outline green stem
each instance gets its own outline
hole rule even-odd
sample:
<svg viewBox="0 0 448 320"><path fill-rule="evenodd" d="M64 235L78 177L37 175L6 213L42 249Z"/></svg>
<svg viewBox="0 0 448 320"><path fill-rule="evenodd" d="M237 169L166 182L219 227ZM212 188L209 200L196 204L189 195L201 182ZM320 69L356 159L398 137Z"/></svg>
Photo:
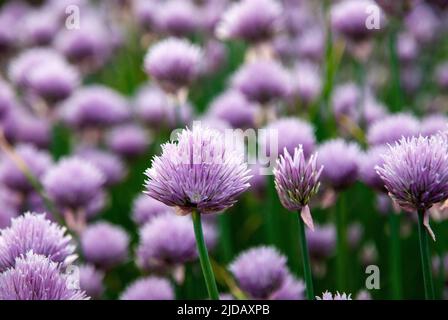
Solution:
<svg viewBox="0 0 448 320"><path fill-rule="evenodd" d="M305 282L306 284L306 295L308 300L313 300L315 296L314 295L313 283L309 255L307 243L305 229L305 225L301 217L299 212L298 218L299 222L299 241L300 245L303 264Z"/></svg>
<svg viewBox="0 0 448 320"><path fill-rule="evenodd" d="M220 237L221 249L223 257L223 258L226 263L229 262L232 257L232 246L231 239L230 216L227 214L220 214L218 220L219 218Z"/></svg>
<svg viewBox="0 0 448 320"><path fill-rule="evenodd" d="M278 246L279 242L277 241L276 232L277 218L276 220L275 214L279 214L275 210L275 200L276 202L278 197L274 182L272 175L266 175L266 182L268 194L266 200L266 204L263 209L264 215L266 236L267 236L268 243L274 245Z"/></svg>
<svg viewBox="0 0 448 320"><path fill-rule="evenodd" d="M424 225L424 218L425 212L420 210L418 212L418 227L419 241L421 257L422 270L424 283L425 292L425 296L426 300L434 300L434 291L431 270L431 263L428 245L428 236L427 231Z"/></svg>
<svg viewBox="0 0 448 320"><path fill-rule="evenodd" d="M391 285L391 295L392 299L397 300L401 299L402 294L401 279L401 259L400 236L400 216L393 212L389 214L390 238L390 255L389 259L390 263Z"/></svg>
<svg viewBox="0 0 448 320"><path fill-rule="evenodd" d="M345 201L344 196L340 193L338 204L336 207L336 221L337 243L337 254L336 258L337 274L337 287L339 291L344 292L348 289L347 286L347 270L346 266L347 256L347 227L346 218Z"/></svg>
<svg viewBox="0 0 448 320"><path fill-rule="evenodd" d="M195 210L192 214L193 223L197 246L200 262L205 280L210 299L215 300L219 300L219 296L214 274L211 265L206 245L204 240L201 221L201 214Z"/></svg>

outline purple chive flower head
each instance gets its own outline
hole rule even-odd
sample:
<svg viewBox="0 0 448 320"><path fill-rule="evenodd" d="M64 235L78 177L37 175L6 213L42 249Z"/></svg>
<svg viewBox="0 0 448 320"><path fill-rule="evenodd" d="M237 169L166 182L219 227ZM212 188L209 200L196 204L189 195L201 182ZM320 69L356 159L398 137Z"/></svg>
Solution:
<svg viewBox="0 0 448 320"><path fill-rule="evenodd" d="M9 269L0 274L0 300L87 300L88 298L83 291L74 288L69 277L61 272L59 264L50 260L45 256L36 254L31 251L16 259L14 268Z"/></svg>
<svg viewBox="0 0 448 320"><path fill-rule="evenodd" d="M351 298L351 294L342 293L341 295L338 291L337 293L333 295L333 294L327 291L322 294L322 297L316 296L316 299L319 300L352 300Z"/></svg>
<svg viewBox="0 0 448 320"><path fill-rule="evenodd" d="M421 135L426 136L433 135L447 130L448 128L448 118L446 115L442 114L434 114L432 115L426 116L426 117L422 119L421 125L421 129L420 131Z"/></svg>
<svg viewBox="0 0 448 320"><path fill-rule="evenodd" d="M106 143L109 148L115 153L120 155L126 158L132 158L141 155L146 151L151 139L149 135L142 127L135 124L127 124L115 127L108 133L106 139Z"/></svg>
<svg viewBox="0 0 448 320"><path fill-rule="evenodd" d="M155 217L168 212L172 211L172 208L159 201L146 195L142 194L135 199L133 203L132 216L133 220L139 225L143 225L151 220Z"/></svg>
<svg viewBox="0 0 448 320"><path fill-rule="evenodd" d="M412 62L413 61L418 57L419 51L419 46L416 40L411 34L407 33L401 33L398 38L397 41L397 54L401 62L406 63Z"/></svg>
<svg viewBox="0 0 448 320"><path fill-rule="evenodd" d="M355 41L362 41L367 39L374 34L380 31L385 26L385 16L379 6L372 0L347 0L336 3L332 6L330 14L331 24L334 30L335 30L349 39ZM374 21L372 19L372 14L377 12L380 14L379 17L378 25L374 25Z"/></svg>
<svg viewBox="0 0 448 320"><path fill-rule="evenodd" d="M419 133L420 127L419 121L413 116L409 114L400 113L398 114L390 115L381 120L377 121L370 126L367 133L367 140L370 145L378 145L382 144L393 143L403 137L409 137L417 135Z"/></svg>
<svg viewBox="0 0 448 320"><path fill-rule="evenodd" d="M323 29L319 26L315 26L307 30L304 30L303 34L299 37L297 45L299 56L305 59L309 59L315 61L321 61L325 51L325 34Z"/></svg>
<svg viewBox="0 0 448 320"><path fill-rule="evenodd" d="M359 117L359 112L361 100L361 93L359 88L353 83L349 83L347 84L341 85L336 88L335 89L332 99L332 108L336 119L340 119L346 117L356 122Z"/></svg>
<svg viewBox="0 0 448 320"><path fill-rule="evenodd" d="M328 184L336 190L340 190L346 188L355 182L358 177L358 171L360 156L361 154L359 146L355 143L347 142L342 139L334 139L326 142L320 146L318 150L319 156L317 160L318 166L323 165L324 168L322 172L322 181Z"/></svg>
<svg viewBox="0 0 448 320"><path fill-rule="evenodd" d="M318 168L316 162L317 155L315 154L310 157L308 161L305 158L301 144L297 149L296 147L292 156L286 149L277 161L277 165L273 171L275 179L275 186L281 202L284 207L291 211L296 211L301 210L309 204L311 197L317 194L320 185L319 178L322 171L323 167Z"/></svg>
<svg viewBox="0 0 448 320"><path fill-rule="evenodd" d="M126 170L125 165L119 157L113 153L106 151L92 148L88 148L77 152L77 156L82 159L83 159L92 164L100 170L104 176L105 180L105 185L108 186L116 184L122 180L126 174Z"/></svg>
<svg viewBox="0 0 448 320"><path fill-rule="evenodd" d="M42 46L49 45L58 31L59 25L58 17L53 12L51 7L44 7L44 8L33 11L27 14L21 21L21 34L23 42L28 45Z"/></svg>
<svg viewBox="0 0 448 320"><path fill-rule="evenodd" d="M34 253L43 255L55 262L60 263L70 263L74 258L73 254L76 247L71 243L72 237L66 234L66 229L46 219L44 214L28 213L13 219L10 227L2 230L0 234L0 270L3 271L10 267L14 267L15 259L25 254L29 251L33 251Z"/></svg>
<svg viewBox="0 0 448 320"><path fill-rule="evenodd" d="M64 58L56 51L52 49L42 48L33 48L27 50L23 52L14 59L10 64L8 70L9 79L16 85L20 87L26 87L29 83L29 75L32 73L33 69L44 63L51 61L55 63L59 62L64 64Z"/></svg>
<svg viewBox="0 0 448 320"><path fill-rule="evenodd" d="M133 14L141 28L146 31L152 31L156 26L157 20L157 16L160 7L158 2L154 1L140 0L133 0L132 3Z"/></svg>
<svg viewBox="0 0 448 320"><path fill-rule="evenodd" d="M424 212L434 204L448 199L448 141L446 135L434 135L429 137L421 137L403 138L398 142L390 146L390 150L383 155L384 161L384 165L376 167L377 172L384 182L389 194L394 201L404 209L411 212L419 210Z"/></svg>
<svg viewBox="0 0 448 320"><path fill-rule="evenodd" d="M142 278L136 281L129 286L121 295L120 300L175 300L175 295L174 290L170 282L166 279L153 276L149 276L151 277Z"/></svg>
<svg viewBox="0 0 448 320"><path fill-rule="evenodd" d="M104 288L103 281L105 276L103 271L97 269L92 265L86 264L79 267L79 283L80 289L86 292L86 294L92 298L100 298L104 292Z"/></svg>
<svg viewBox="0 0 448 320"><path fill-rule="evenodd" d="M303 63L296 65L293 78L293 94L299 97L300 101L306 105L308 105L317 99L322 89L322 85L321 76L317 67L310 63Z"/></svg>
<svg viewBox="0 0 448 320"><path fill-rule="evenodd" d="M249 294L252 298L259 299L267 299L274 293L281 288L287 276L288 272L286 265L286 258L280 254L277 250L271 247L262 246L247 250L239 255L231 264L229 268L236 280L242 290Z"/></svg>
<svg viewBox="0 0 448 320"><path fill-rule="evenodd" d="M106 127L122 123L130 117L130 109L125 98L118 93L111 89L100 85L94 85L82 88L74 92L72 96L62 104L62 117L66 122L75 127L81 128L100 127Z"/></svg>
<svg viewBox="0 0 448 320"><path fill-rule="evenodd" d="M192 222L189 217L180 217L170 213L166 213L153 218L140 229L140 241L137 250L137 263L139 267L145 270L151 270L162 271L197 259L197 252L194 231ZM215 242L215 233L210 225L203 223L204 233L204 237L208 248L211 249Z"/></svg>
<svg viewBox="0 0 448 320"><path fill-rule="evenodd" d="M145 184L148 195L170 206L175 206L181 213L190 213L194 210L204 213L212 213L221 212L230 207L237 201L237 197L249 187L248 181L250 178L244 158L244 154L240 145L230 144L221 132L199 125L194 125L192 130L186 129L179 133L178 142L170 142L162 145L162 155L154 157L151 168L147 169L145 173L147 179Z"/></svg>
<svg viewBox="0 0 448 320"><path fill-rule="evenodd" d="M28 143L40 148L48 148L50 141L50 123L47 119L35 116L28 112L21 105L16 105L11 111L6 118L3 123L6 137L11 141L18 143Z"/></svg>
<svg viewBox="0 0 448 320"><path fill-rule="evenodd" d="M78 71L72 66L67 63L56 60L57 61L50 60L35 66L30 72L28 76L28 84L33 93L44 99L46 101L50 103L55 103L65 99L69 96L80 83L80 76Z"/></svg>
<svg viewBox="0 0 448 320"><path fill-rule="evenodd" d="M228 123L234 128L239 128L243 129L255 127L256 117L258 109L255 105L251 103L238 91L231 90L222 94L213 101L210 107L209 116L215 117Z"/></svg>
<svg viewBox="0 0 448 320"><path fill-rule="evenodd" d="M301 144L305 158L309 157L315 148L315 138L314 129L311 124L300 119L291 117L282 118L270 123L264 130L260 132L260 143L265 155L269 156L283 153L285 149L291 154L294 154L294 150Z"/></svg>
<svg viewBox="0 0 448 320"><path fill-rule="evenodd" d="M63 29L59 32L54 41L54 46L70 61L82 65L88 65L90 69L94 69L104 64L107 59L110 55L113 45L113 34L111 38L111 30L107 27L106 23L102 21L103 17L101 17L96 14L86 13L83 17L80 28L76 29Z"/></svg>
<svg viewBox="0 0 448 320"><path fill-rule="evenodd" d="M362 119L365 124L369 127L374 123L377 121L384 119L387 115L386 107L372 96L368 95L364 100L362 114Z"/></svg>
<svg viewBox="0 0 448 320"><path fill-rule="evenodd" d="M421 43L426 44L432 41L436 38L438 29L440 25L439 19L437 15L432 7L424 3L420 3L413 8L405 18L405 23L407 28L412 35Z"/></svg>
<svg viewBox="0 0 448 320"><path fill-rule="evenodd" d="M217 26L216 31L218 37L224 39L240 39L252 43L260 43L270 40L281 27L282 17L282 8L280 3L275 0L242 0L231 5L224 13L221 20Z"/></svg>
<svg viewBox="0 0 448 320"><path fill-rule="evenodd" d="M361 180L370 187L378 191L382 192L386 191L383 180L379 176L376 171L376 166L381 166L384 162L382 155L387 151L387 147L382 145L378 145L380 146L375 146L369 149L366 153L362 155L360 163L360 168L359 175Z"/></svg>
<svg viewBox="0 0 448 320"><path fill-rule="evenodd" d="M167 127L170 123L169 119L170 110L173 110L173 104L165 93L158 86L151 86L144 86L138 91L133 103L137 115L144 123L146 125L153 128Z"/></svg>
<svg viewBox="0 0 448 320"><path fill-rule="evenodd" d="M178 126L179 117L178 113L180 113L180 117L183 124L187 124L191 121L192 113L192 106L187 102L179 107L166 93L156 86L143 86L138 92L134 100L135 112L145 125L153 129L167 128L174 128Z"/></svg>
<svg viewBox="0 0 448 320"><path fill-rule="evenodd" d="M170 0L161 4L158 11L157 22L157 26L159 30L169 35L178 37L187 36L193 34L198 27L198 10L190 0Z"/></svg>
<svg viewBox="0 0 448 320"><path fill-rule="evenodd" d="M232 86L245 95L248 100L264 105L272 102L286 98L291 89L291 78L288 72L277 62L266 60L260 60L246 64L245 64L237 71L232 80Z"/></svg>
<svg viewBox="0 0 448 320"><path fill-rule="evenodd" d="M336 231L334 225L328 224L329 225L316 226L314 230L307 229L306 233L308 248L310 255L313 260L318 261L324 260L330 257L334 254L335 250L336 242Z"/></svg>
<svg viewBox="0 0 448 320"><path fill-rule="evenodd" d="M0 180L4 185L10 189L21 193L26 194L32 191L33 187L29 180L23 172L21 168L21 164L6 156L0 161ZM14 149L16 153L24 163L26 166L28 171L37 179L41 178L52 165L52 160L50 155L45 151L40 151L31 145L21 144Z"/></svg>
<svg viewBox="0 0 448 320"><path fill-rule="evenodd" d="M176 93L181 89L186 88L195 80L200 70L200 63L202 55L201 49L187 40L172 38L168 38L157 43L151 47L145 57L144 66L147 73L156 80L165 91L171 93Z"/></svg>
<svg viewBox="0 0 448 320"><path fill-rule="evenodd" d="M128 257L129 236L122 228L111 224L107 222L97 222L88 226L81 235L81 246L85 259L89 262L101 268L106 269L112 268L119 264L124 262Z"/></svg>
<svg viewBox="0 0 448 320"><path fill-rule="evenodd" d="M295 277L288 273L283 283L283 284L271 297L272 300L303 300L305 291L305 285L303 281L295 279Z"/></svg>
<svg viewBox="0 0 448 320"><path fill-rule="evenodd" d="M82 159L77 157L61 159L55 166L48 170L43 179L43 184L45 189L48 194L60 207L73 209L86 208L97 196L102 190L105 179L102 173L98 168Z"/></svg>

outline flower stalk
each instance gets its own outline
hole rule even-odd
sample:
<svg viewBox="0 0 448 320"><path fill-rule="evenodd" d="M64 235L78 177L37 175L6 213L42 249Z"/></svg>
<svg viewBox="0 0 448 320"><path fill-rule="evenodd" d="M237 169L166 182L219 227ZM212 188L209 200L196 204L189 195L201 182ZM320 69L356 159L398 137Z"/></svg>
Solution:
<svg viewBox="0 0 448 320"><path fill-rule="evenodd" d="M193 210L192 215L193 223L199 257L201 266L206 284L207 289L210 299L215 300L219 300L219 295L213 271L204 239L202 228L201 219L201 214L197 210Z"/></svg>
<svg viewBox="0 0 448 320"><path fill-rule="evenodd" d="M425 216L425 212L419 209L418 214L418 230L421 259L422 270L424 283L425 295L425 300L434 300L434 289L431 270L431 263L428 245L428 236L424 221Z"/></svg>

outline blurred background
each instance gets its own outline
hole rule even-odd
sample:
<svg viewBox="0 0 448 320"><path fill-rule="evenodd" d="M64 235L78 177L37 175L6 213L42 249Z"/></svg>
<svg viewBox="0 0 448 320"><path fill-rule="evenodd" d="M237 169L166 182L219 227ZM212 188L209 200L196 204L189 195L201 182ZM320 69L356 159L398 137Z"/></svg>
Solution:
<svg viewBox="0 0 448 320"><path fill-rule="evenodd" d="M275 128L279 133L279 151L303 144L310 152L319 151L326 168L320 191L310 206L317 230L307 232L316 294L327 291L351 293L353 297L380 299L414 299L423 297L415 215L396 209L378 182L374 167L379 162L376 151L404 136L430 135L446 129L448 104L448 0L375 1L365 0L316 1L306 0L107 0L100 1L72 0L22 1L0 1L0 144L2 150L0 168L0 228L7 228L13 218L27 211L52 213L49 207L62 213L63 221L78 242L79 265L86 283L91 275L98 285L94 288L80 287L96 299L118 299L135 280L152 275L168 280L177 299L205 299L207 295L197 256L177 260L165 246L183 246L182 236L177 229L149 230L146 244L142 232L159 213L172 210L143 195L145 171L175 128L187 126L198 119L219 130L230 128ZM303 274L298 238L297 215L283 208L274 188L272 175L260 175L255 164L251 187L232 208L221 214L205 218L209 233L207 241L220 292L228 298L252 298L227 268L243 251L263 245L274 247L285 257L293 288L287 298L303 299ZM156 44L170 37L182 38L199 47L202 53L199 66L182 99L159 84L145 65L145 57ZM55 201L44 180L45 173L66 159L81 159L94 165L105 176L105 184L93 191L98 196L79 212L72 212ZM446 211L442 204L431 211L431 224L438 241L430 243L434 266L433 274L437 298L444 298L447 266L443 263L448 246ZM156 268L145 268L139 249L162 250L166 259ZM366 291L367 265L377 265L380 270L380 289ZM24 161L37 181L37 187L24 182L16 161ZM104 263L115 248L119 257L111 264ZM337 235L345 234L345 246L338 245ZM254 275L265 267L261 264L252 266ZM106 221L106 230L94 229ZM63 189L66 182L62 179L58 184Z"/></svg>

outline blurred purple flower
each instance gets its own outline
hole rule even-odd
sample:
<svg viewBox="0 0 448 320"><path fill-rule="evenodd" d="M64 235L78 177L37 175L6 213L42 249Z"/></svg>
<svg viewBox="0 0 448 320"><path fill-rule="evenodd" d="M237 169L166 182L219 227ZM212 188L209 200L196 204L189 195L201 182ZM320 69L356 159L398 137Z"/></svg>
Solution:
<svg viewBox="0 0 448 320"><path fill-rule="evenodd" d="M171 207L169 207L163 203L148 196L144 194L140 194L133 202L132 215L133 220L139 225L143 225L150 221L155 217L164 214L168 212L173 211Z"/></svg>
<svg viewBox="0 0 448 320"><path fill-rule="evenodd" d="M413 115L402 113L390 115L374 123L368 128L367 137L368 143L371 145L378 145L382 144L393 143L398 140L402 137L410 137L418 134L420 129L420 125L418 120Z"/></svg>
<svg viewBox="0 0 448 320"><path fill-rule="evenodd" d="M149 276L151 277L141 278L134 282L129 286L126 289L121 295L120 300L175 300L175 295L174 290L170 282L166 279L153 276Z"/></svg>
<svg viewBox="0 0 448 320"><path fill-rule="evenodd" d="M17 104L8 114L3 123L5 135L10 142L31 144L39 148L48 148L51 140L51 133L50 122L45 118L37 117L33 115L23 107Z"/></svg>
<svg viewBox="0 0 448 320"><path fill-rule="evenodd" d="M355 122L359 119L360 114L361 100L362 93L359 87L353 83L346 83L335 88L332 98L332 108L334 115L338 120L342 120L343 117L346 117L351 120Z"/></svg>
<svg viewBox="0 0 448 320"><path fill-rule="evenodd" d="M258 111L257 106L246 100L246 98L239 92L232 90L222 94L212 101L208 112L209 116L216 117L230 124L234 128L242 128L240 129L254 128L255 126L257 111Z"/></svg>
<svg viewBox="0 0 448 320"><path fill-rule="evenodd" d="M282 8L280 2L273 0L242 0L231 5L224 13L216 29L217 38L228 39L241 39L251 43L261 43L270 40L277 31L281 28L282 20Z"/></svg>
<svg viewBox="0 0 448 320"><path fill-rule="evenodd" d="M321 77L318 67L316 65L309 63L301 63L296 65L294 73L293 82L293 94L299 96L300 102L306 105L309 105L316 100L320 93L322 88L322 84Z"/></svg>
<svg viewBox="0 0 448 320"><path fill-rule="evenodd" d="M123 124L125 125L116 126L107 134L106 141L107 146L115 153L123 157L128 158L133 158L141 155L145 153L148 147L151 142L151 138L147 132L141 127L135 124Z"/></svg>
<svg viewBox="0 0 448 320"><path fill-rule="evenodd" d="M291 89L291 77L287 70L283 66L276 62L268 60L260 60L242 65L232 78L232 87L238 90L246 96L248 100L256 102L263 105L286 98Z"/></svg>
<svg viewBox="0 0 448 320"><path fill-rule="evenodd" d="M108 186L114 185L118 183L123 179L126 174L126 169L124 164L120 157L119 157L113 153L99 149L89 148L79 150L76 154L79 158L83 159L92 164L100 170L103 174L105 178L105 185Z"/></svg>
<svg viewBox="0 0 448 320"><path fill-rule="evenodd" d="M103 282L105 275L103 271L96 269L93 265L85 264L79 267L79 281L80 289L86 292L87 295L94 299L100 299L104 291L104 287Z"/></svg>
<svg viewBox="0 0 448 320"><path fill-rule="evenodd" d="M319 147L318 152L319 156L317 160L318 166L324 165L321 177L322 181L329 184L333 188L337 190L345 189L355 182L358 177L359 164L361 153L359 146L355 143L351 142L347 142L340 138L336 139L328 140Z"/></svg>
<svg viewBox="0 0 448 320"><path fill-rule="evenodd" d="M164 271L194 260L197 258L197 251L193 225L190 217L180 217L170 213L166 213L153 218L140 229L140 241L136 252L138 266L144 270ZM204 223L203 226L205 243L210 251L216 243L216 231L208 224Z"/></svg>
<svg viewBox="0 0 448 320"><path fill-rule="evenodd" d="M30 12L21 20L20 27L21 32L20 33L22 39L25 44L33 46L43 46L51 44L60 26L59 25L58 17L54 13L51 7L46 6L35 10Z"/></svg>
<svg viewBox="0 0 448 320"><path fill-rule="evenodd" d="M287 278L288 272L286 265L286 258L280 254L277 250L271 247L262 246L250 249L242 253L233 261L229 267L239 286L243 291L249 294L251 298L260 299L267 299L278 290L281 288Z"/></svg>
<svg viewBox="0 0 448 320"><path fill-rule="evenodd" d="M448 130L448 118L446 115L442 114L432 114L434 115L429 115L422 119L420 132L423 136L427 136L437 134L444 131Z"/></svg>
<svg viewBox="0 0 448 320"><path fill-rule="evenodd" d="M306 233L308 248L311 258L315 261L319 261L327 259L332 256L335 252L336 242L336 231L334 225L329 224L327 225L321 225L323 226L316 225L314 231L307 229Z"/></svg>
<svg viewBox="0 0 448 320"><path fill-rule="evenodd" d="M191 0L170 0L160 3L158 14L156 17L157 25L158 30L169 35L179 37L191 35L198 29L198 10Z"/></svg>
<svg viewBox="0 0 448 320"><path fill-rule="evenodd" d="M69 158L64 158L58 162L55 166L48 170L42 180L44 187L50 198L52 198L58 206L74 210L87 207L96 197L102 190L105 179L101 171L93 165L78 157L73 157Z"/></svg>
<svg viewBox="0 0 448 320"><path fill-rule="evenodd" d="M74 29L69 29L63 28L56 37L54 42L54 46L67 57L68 60L84 67L85 71L92 71L104 64L112 51L113 41L112 32L107 27L102 18L97 13L87 12L83 17L80 28Z"/></svg>
<svg viewBox="0 0 448 320"><path fill-rule="evenodd" d="M303 281L295 279L295 277L288 273L283 282L283 284L271 297L272 300L304 300L305 289L305 285Z"/></svg>
<svg viewBox="0 0 448 320"><path fill-rule="evenodd" d="M385 15L383 13L380 7L372 0L346 0L339 2L332 5L330 15L332 28L349 39L355 41L362 41L368 39L369 37L383 29L386 23ZM368 24L373 13L379 13L380 20L378 21L379 25L375 25L371 28Z"/></svg>
<svg viewBox="0 0 448 320"><path fill-rule="evenodd" d="M386 192L383 180L379 177L376 171L376 166L381 166L384 162L382 155L387 151L387 147L383 145L379 145L371 148L365 153L361 157L359 174L360 178L365 184L379 192Z"/></svg>
<svg viewBox="0 0 448 320"><path fill-rule="evenodd" d="M160 9L160 3L157 1L139 0L132 0L132 6L133 14L137 20L142 29L146 31L154 31L157 25L157 15Z"/></svg>
<svg viewBox="0 0 448 320"><path fill-rule="evenodd" d="M436 38L437 34L437 30L440 23L434 9L424 3L420 3L413 8L407 15L405 19L405 23L408 30L418 41L424 44L432 41Z"/></svg>
<svg viewBox="0 0 448 320"><path fill-rule="evenodd" d="M287 117L285 118L281 118L270 123L268 125L264 130L260 132L259 142L264 153L268 157L272 155L283 154L285 148L290 154L293 154L296 147L302 144L303 151L305 158L308 158L314 150L316 141L313 126L304 120L293 117ZM272 139L276 136L277 140Z"/></svg>
<svg viewBox="0 0 448 320"><path fill-rule="evenodd" d="M14 191L16 191L25 195L33 190L33 187L28 178L23 172L21 167L22 163L18 163L6 156L0 161L0 180L5 186ZM15 152L19 158L23 161L26 166L28 171L37 179L40 179L52 165L52 161L51 157L47 151L40 151L31 145L20 144L15 147Z"/></svg>
<svg viewBox="0 0 448 320"><path fill-rule="evenodd" d="M407 33L402 33L398 36L396 47L397 45L397 54L401 62L405 63L409 63L413 61L418 57L419 51L419 46L415 39L411 34Z"/></svg>
<svg viewBox="0 0 448 320"><path fill-rule="evenodd" d="M125 98L115 91L107 87L99 85L92 85L87 87L81 88L74 92L72 96L63 103L61 113L62 118L70 125L78 128L105 127L122 123L130 117L130 109Z"/></svg>
<svg viewBox="0 0 448 320"><path fill-rule="evenodd" d="M22 52L10 62L8 69L8 75L10 80L16 85L23 88L27 86L29 81L29 77L32 72L35 68L43 63L51 61L53 63L64 63L64 58L58 52L53 49L45 48L32 48Z"/></svg>
<svg viewBox="0 0 448 320"><path fill-rule="evenodd" d="M83 254L85 259L89 262L102 269L110 269L124 262L128 257L129 236L121 227L105 222L97 222L90 225L82 232L80 241Z"/></svg>
<svg viewBox="0 0 448 320"><path fill-rule="evenodd" d="M28 84L32 92L46 101L51 104L58 102L67 98L75 89L80 83L80 76L77 69L67 63L56 60L56 61L51 60L40 63L29 72L28 79Z"/></svg>
<svg viewBox="0 0 448 320"><path fill-rule="evenodd" d="M158 82L163 89L169 93L176 93L180 90L188 87L197 76L200 70L200 63L202 56L202 52L200 48L186 40L172 38L168 38L157 43L150 47L145 57L144 62L145 71Z"/></svg>

